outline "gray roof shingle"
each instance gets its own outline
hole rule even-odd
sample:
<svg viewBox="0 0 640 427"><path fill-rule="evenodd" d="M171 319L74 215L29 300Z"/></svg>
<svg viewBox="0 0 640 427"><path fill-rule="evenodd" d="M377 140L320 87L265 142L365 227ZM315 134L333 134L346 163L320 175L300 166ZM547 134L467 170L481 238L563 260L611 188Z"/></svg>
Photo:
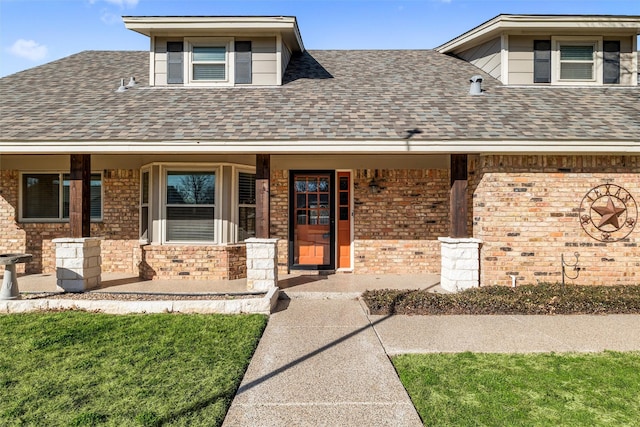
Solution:
<svg viewBox="0 0 640 427"><path fill-rule="evenodd" d="M293 58L284 77L284 85L277 87L194 88L148 87L149 52L87 51L0 79L0 141L134 141L349 140L397 140L406 136L409 128L423 131L412 136L412 140L510 140L533 141L539 140L636 141L640 140L640 87L506 87L467 62L429 50L402 51L309 51ZM470 76L480 73L484 78L482 96L468 96ZM120 78L128 79L133 74L142 86L123 93L115 93Z"/></svg>

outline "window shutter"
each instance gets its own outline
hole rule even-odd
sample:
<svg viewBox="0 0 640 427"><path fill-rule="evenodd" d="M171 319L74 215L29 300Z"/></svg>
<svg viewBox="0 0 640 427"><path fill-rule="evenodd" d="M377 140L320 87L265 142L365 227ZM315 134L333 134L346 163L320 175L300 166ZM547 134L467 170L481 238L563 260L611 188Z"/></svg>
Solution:
<svg viewBox="0 0 640 427"><path fill-rule="evenodd" d="M534 40L534 83L551 83L551 42L547 40Z"/></svg>
<svg viewBox="0 0 640 427"><path fill-rule="evenodd" d="M167 82L170 84L183 84L183 42L167 42Z"/></svg>
<svg viewBox="0 0 640 427"><path fill-rule="evenodd" d="M240 84L252 84L252 62L251 41L239 41L235 43L235 83Z"/></svg>
<svg viewBox="0 0 640 427"><path fill-rule="evenodd" d="M606 84L620 84L620 41L604 41L603 44L604 57L603 72L603 82Z"/></svg>

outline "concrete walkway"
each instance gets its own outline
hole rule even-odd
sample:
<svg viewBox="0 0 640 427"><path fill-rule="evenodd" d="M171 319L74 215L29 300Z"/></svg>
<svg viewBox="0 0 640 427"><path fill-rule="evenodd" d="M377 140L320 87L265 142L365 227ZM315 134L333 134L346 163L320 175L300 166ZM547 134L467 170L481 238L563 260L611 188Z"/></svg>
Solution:
<svg viewBox="0 0 640 427"><path fill-rule="evenodd" d="M625 351L640 350L640 315L573 315L539 316L531 315L457 316L401 316L397 315L388 318L381 316L370 316L370 320L374 323L378 322L375 329L388 355L411 353L447 353L464 351L498 353L571 352L598 352L606 350Z"/></svg>
<svg viewBox="0 0 640 427"><path fill-rule="evenodd" d="M317 300L296 299L281 301L277 312L272 314L267 327L224 422L225 426L422 426L421 421L400 381L360 303L355 300Z"/></svg>

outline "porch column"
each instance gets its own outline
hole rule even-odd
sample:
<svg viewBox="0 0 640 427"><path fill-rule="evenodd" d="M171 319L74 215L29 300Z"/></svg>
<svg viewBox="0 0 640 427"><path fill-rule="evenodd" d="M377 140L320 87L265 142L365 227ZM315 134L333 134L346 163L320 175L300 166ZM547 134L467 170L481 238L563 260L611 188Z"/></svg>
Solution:
<svg viewBox="0 0 640 427"><path fill-rule="evenodd" d="M466 289L479 286L480 262L480 247L481 243L480 239L469 238L468 221L468 159L466 154L451 154L450 167L450 207L449 212L450 236L438 239L441 244L441 279L440 283L442 288L451 292L456 292Z"/></svg>
<svg viewBox="0 0 640 427"><path fill-rule="evenodd" d="M270 235L270 154L257 154L256 157L256 238L263 239L268 239Z"/></svg>
<svg viewBox="0 0 640 427"><path fill-rule="evenodd" d="M450 165L450 207L449 211L450 225L450 237L455 238L465 238L469 237L467 216L468 212L467 205L468 172L467 171L467 154L451 154Z"/></svg>
<svg viewBox="0 0 640 427"><path fill-rule="evenodd" d="M277 264L278 254L277 239L249 238L246 242L247 272L247 289L250 291L267 291L278 286L278 271Z"/></svg>
<svg viewBox="0 0 640 427"><path fill-rule="evenodd" d="M77 238L90 237L90 203L91 197L90 193L91 173L91 155L87 154L71 154L70 163L70 200L69 213L71 238Z"/></svg>

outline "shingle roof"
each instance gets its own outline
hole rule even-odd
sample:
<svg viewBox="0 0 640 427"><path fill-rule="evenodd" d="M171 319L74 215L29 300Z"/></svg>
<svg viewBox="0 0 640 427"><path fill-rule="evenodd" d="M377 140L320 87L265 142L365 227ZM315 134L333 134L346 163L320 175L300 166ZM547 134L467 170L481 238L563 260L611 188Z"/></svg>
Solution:
<svg viewBox="0 0 640 427"><path fill-rule="evenodd" d="M278 87L194 88L148 88L149 52L87 51L0 79L0 141L147 141L334 140L396 140L406 137L408 129L420 129L411 140L531 140L640 141L640 87L506 87L467 62L430 50L415 51L310 51L293 58L287 70L283 85ZM135 75L142 87L115 94L119 79ZM468 96L470 76L483 74L483 96Z"/></svg>

